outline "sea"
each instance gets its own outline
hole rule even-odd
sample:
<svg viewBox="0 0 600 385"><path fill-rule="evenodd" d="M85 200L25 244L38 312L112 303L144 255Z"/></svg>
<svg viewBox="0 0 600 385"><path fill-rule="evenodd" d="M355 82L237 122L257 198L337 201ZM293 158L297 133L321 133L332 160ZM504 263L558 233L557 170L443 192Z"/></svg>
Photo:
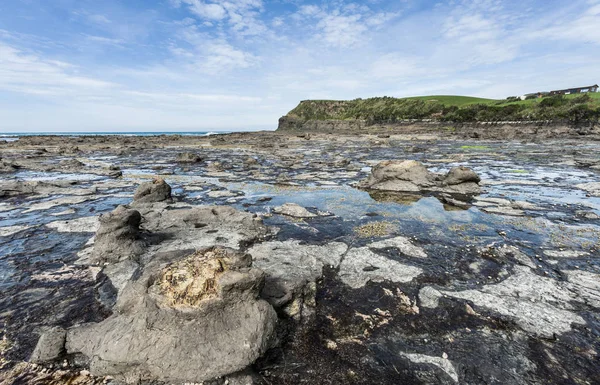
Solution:
<svg viewBox="0 0 600 385"><path fill-rule="evenodd" d="M211 135L231 133L231 131L193 131L195 132L187 131L149 131L147 132L38 132L16 133L0 133L0 140L9 141L13 141L18 140L19 137L28 136L46 135L57 136L66 136L70 137L87 136L112 135L119 136L149 136L172 135L195 136L207 136Z"/></svg>

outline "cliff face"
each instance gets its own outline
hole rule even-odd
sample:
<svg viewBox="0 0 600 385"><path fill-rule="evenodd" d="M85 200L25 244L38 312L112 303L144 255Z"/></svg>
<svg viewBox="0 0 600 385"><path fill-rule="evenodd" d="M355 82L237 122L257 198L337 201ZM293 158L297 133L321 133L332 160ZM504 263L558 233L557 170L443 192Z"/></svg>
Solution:
<svg viewBox="0 0 600 385"><path fill-rule="evenodd" d="M589 139L595 139L600 140L600 125L571 126L563 123L545 122L486 122L453 124L432 121L396 123L392 124L369 124L362 120L309 120L305 121L292 117L285 116L280 118L278 131L298 132L303 131L326 133L337 133L377 134L384 133L415 134L430 134L442 137L501 140L518 139L543 139L585 136Z"/></svg>

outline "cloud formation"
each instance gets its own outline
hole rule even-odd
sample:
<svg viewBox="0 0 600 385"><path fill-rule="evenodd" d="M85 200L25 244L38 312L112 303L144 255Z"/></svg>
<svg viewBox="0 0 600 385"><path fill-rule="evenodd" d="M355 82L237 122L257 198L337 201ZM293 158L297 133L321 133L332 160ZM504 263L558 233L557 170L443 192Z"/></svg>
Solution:
<svg viewBox="0 0 600 385"><path fill-rule="evenodd" d="M114 0L99 2L29 0L0 5L0 132L59 130L153 130L186 129L192 130L276 128L277 119L305 98L348 99L384 95L400 97L421 94L459 94L498 98L552 88L558 88L599 82L595 60L600 47L600 0L522 0L518 2L494 0L457 0L437 3L382 0L359 1L329 0L316 2L244 0L169 0L165 2L130 2Z"/></svg>

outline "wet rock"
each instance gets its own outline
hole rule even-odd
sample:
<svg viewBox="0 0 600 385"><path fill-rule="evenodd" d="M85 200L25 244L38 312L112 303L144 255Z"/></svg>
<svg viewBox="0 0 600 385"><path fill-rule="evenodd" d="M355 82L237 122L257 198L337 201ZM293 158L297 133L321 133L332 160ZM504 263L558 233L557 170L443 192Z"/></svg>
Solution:
<svg viewBox="0 0 600 385"><path fill-rule="evenodd" d="M212 198L217 198L232 197L237 196L237 194L228 190L217 190L215 191L211 191L207 193L207 197L208 196Z"/></svg>
<svg viewBox="0 0 600 385"><path fill-rule="evenodd" d="M373 252L367 247L353 248L348 251L340 265L339 275L341 280L352 288L359 288L365 286L369 281L374 282L382 282L388 280L392 282L409 282L423 272L420 268L401 263Z"/></svg>
<svg viewBox="0 0 600 385"><path fill-rule="evenodd" d="M15 226L10 226L0 227L0 237L7 237L22 231L29 229L32 226L18 225L13 225Z"/></svg>
<svg viewBox="0 0 600 385"><path fill-rule="evenodd" d="M176 158L176 161L180 163L197 163L203 161L204 158L198 154L189 152L185 152L183 153L179 153Z"/></svg>
<svg viewBox="0 0 600 385"><path fill-rule="evenodd" d="M427 286L423 288L419 291L419 295L420 306L424 308L429 308L431 309L439 307L439 299L443 296L442 293L435 289Z"/></svg>
<svg viewBox="0 0 600 385"><path fill-rule="evenodd" d="M66 330L60 327L52 327L42 333L30 358L30 362L39 364L53 361L61 357L61 355L65 352Z"/></svg>
<svg viewBox="0 0 600 385"><path fill-rule="evenodd" d="M136 191L133 198L134 202L147 203L156 202L160 202L173 199L171 197L171 186L165 182L162 178L155 178L153 181L140 184Z"/></svg>
<svg viewBox="0 0 600 385"><path fill-rule="evenodd" d="M431 365L441 370L455 383L459 383L459 377L457 372L454 366L450 360L446 357L439 357L426 355L422 354L412 353L400 353L400 357L401 356L407 359L413 363L420 364L426 364Z"/></svg>
<svg viewBox="0 0 600 385"><path fill-rule="evenodd" d="M456 167L450 170L446 176L430 172L422 163L414 160L408 160L404 161L383 161L374 166L368 179L360 183L359 187L376 190L399 192L441 192L465 195L475 195L481 192L479 185L480 178L472 170L465 167Z"/></svg>
<svg viewBox="0 0 600 385"><path fill-rule="evenodd" d="M596 219L600 219L600 215L596 214L595 212L582 210L577 210L576 213L577 216L582 218L594 220Z"/></svg>
<svg viewBox="0 0 600 385"><path fill-rule="evenodd" d="M178 253L159 254L145 267L142 274L127 285L118 299L115 314L100 323L80 325L67 331L67 353L81 353L90 358L90 372L94 375L109 375L124 381L155 380L173 382L200 382L235 373L248 367L272 345L277 316L270 304L258 298L264 279L264 272L251 266L251 259L245 254L226 248L208 248L183 257Z"/></svg>
<svg viewBox="0 0 600 385"><path fill-rule="evenodd" d="M600 197L600 182L591 182L589 183L579 184L575 186L575 187L583 190L587 192L591 195L593 196Z"/></svg>
<svg viewBox="0 0 600 385"><path fill-rule="evenodd" d="M123 259L130 257L134 257L140 254L144 251L144 242L140 238L139 226L142 218L138 211L123 206L119 206L110 213L102 215L99 217L100 226L96 234L93 255L95 260L104 262L115 263Z"/></svg>
<svg viewBox="0 0 600 385"><path fill-rule="evenodd" d="M450 291L440 291L445 295L456 298L472 301L474 305L512 318L524 330L533 334L545 337L549 337L570 331L573 324L585 324L585 320L575 312L572 303L585 301L585 296L578 295L573 285L555 280L551 278L538 276L530 268L523 266L515 266L513 275L498 284L487 285L478 290Z"/></svg>
<svg viewBox="0 0 600 385"><path fill-rule="evenodd" d="M424 250L419 247L414 245L407 237L398 236L393 238L380 241L369 244L368 247L372 249L380 249L393 248L408 256L416 258L426 258L428 257Z"/></svg>
<svg viewBox="0 0 600 385"><path fill-rule="evenodd" d="M289 316L296 318L308 317L314 311L317 279L323 275L323 266L331 266L337 268L347 247L344 243L332 242L321 246L315 245L302 245L298 240L289 240L284 242L275 241L258 244L249 249L248 253L252 255L255 266L263 270L266 275L265 285L260 295L276 308L281 310Z"/></svg>
<svg viewBox="0 0 600 385"><path fill-rule="evenodd" d="M74 232L86 232L93 233L97 231L99 227L100 223L98 216L89 216L87 217L80 217L75 219L69 220L55 221L47 223L46 227L53 229L59 232L69 233Z"/></svg>
<svg viewBox="0 0 600 385"><path fill-rule="evenodd" d="M318 216L310 212L305 208L297 204L293 203L286 203L281 206L273 208L274 213L280 214L297 218L312 218Z"/></svg>
<svg viewBox="0 0 600 385"><path fill-rule="evenodd" d="M581 258L589 256L589 253L583 251L573 250L544 250L543 252L545 256L547 256L553 258Z"/></svg>

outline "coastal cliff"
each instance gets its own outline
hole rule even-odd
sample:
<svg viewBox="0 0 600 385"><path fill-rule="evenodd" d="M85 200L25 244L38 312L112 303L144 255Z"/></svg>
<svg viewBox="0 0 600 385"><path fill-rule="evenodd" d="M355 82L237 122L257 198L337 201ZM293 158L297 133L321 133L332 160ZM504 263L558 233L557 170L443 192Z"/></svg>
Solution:
<svg viewBox="0 0 600 385"><path fill-rule="evenodd" d="M598 124L600 117L600 94L563 97L550 97L537 100L516 101L444 96L399 99L386 97L345 101L308 100L302 102L290 112L279 119L278 131L313 131L318 132L351 131L362 132L397 131L409 133L442 133L453 136L477 138L516 138L534 135L542 137L593 135L600 135Z"/></svg>

